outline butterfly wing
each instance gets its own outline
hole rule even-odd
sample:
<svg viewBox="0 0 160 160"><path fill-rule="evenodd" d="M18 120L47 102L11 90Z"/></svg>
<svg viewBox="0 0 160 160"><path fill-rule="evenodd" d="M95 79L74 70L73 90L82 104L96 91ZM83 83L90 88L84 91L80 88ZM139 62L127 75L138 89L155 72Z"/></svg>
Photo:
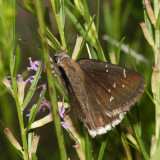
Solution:
<svg viewBox="0 0 160 160"><path fill-rule="evenodd" d="M145 85L144 77L138 73L132 70L119 66L108 63L95 60L82 59L78 61L79 64L84 73L85 80L85 84L84 84L88 99L89 108L90 110L88 114L91 114L92 120L93 118L94 127L90 126L90 123L86 124L89 130L90 134L95 135L105 133L121 121L125 112L129 110L132 105L137 101L139 97L142 93Z"/></svg>
<svg viewBox="0 0 160 160"><path fill-rule="evenodd" d="M96 135L105 133L120 122L122 120L123 116L137 100L142 93L145 85L144 78L138 73L132 70L119 66L104 62L93 60L86 59L80 60L76 62L69 58L66 53L59 53L58 56L58 65L64 70L65 76L67 80L66 81L74 113L85 125L88 129L89 132L92 137L96 136Z"/></svg>

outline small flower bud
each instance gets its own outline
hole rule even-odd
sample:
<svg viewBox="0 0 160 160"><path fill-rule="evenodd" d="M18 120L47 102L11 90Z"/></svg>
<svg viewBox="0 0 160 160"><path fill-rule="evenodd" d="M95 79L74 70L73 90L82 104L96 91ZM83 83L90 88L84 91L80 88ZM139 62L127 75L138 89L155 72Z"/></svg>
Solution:
<svg viewBox="0 0 160 160"><path fill-rule="evenodd" d="M42 126L48 123L53 121L54 120L53 117L52 113L49 113L48 115L41 119L33 122L30 128L31 129L37 128Z"/></svg>
<svg viewBox="0 0 160 160"><path fill-rule="evenodd" d="M146 23L142 23L144 22L140 23L140 25L144 34L145 37L149 44L154 47L154 42L152 37L146 25Z"/></svg>
<svg viewBox="0 0 160 160"><path fill-rule="evenodd" d="M78 36L77 38L75 47L72 55L72 59L75 60L76 59L80 49L83 39L83 37L82 36Z"/></svg>
<svg viewBox="0 0 160 160"><path fill-rule="evenodd" d="M152 92L154 96L154 100L155 98L155 97L157 90L158 74L160 73L158 73L158 69L157 68L153 68L152 79Z"/></svg>
<svg viewBox="0 0 160 160"><path fill-rule="evenodd" d="M20 104L21 106L23 104L24 96L24 92L26 84L24 81L19 81L17 82L18 86L18 96Z"/></svg>
<svg viewBox="0 0 160 160"><path fill-rule="evenodd" d="M22 148L11 132L9 128L5 128L4 131L4 132L8 139L14 147L18 150L22 152Z"/></svg>
<svg viewBox="0 0 160 160"><path fill-rule="evenodd" d="M85 160L86 159L85 156L84 152L83 152L81 147L78 143L76 146L74 146L76 150L78 155L81 160Z"/></svg>
<svg viewBox="0 0 160 160"><path fill-rule="evenodd" d="M80 136L75 127L69 115L65 115L64 117L64 121L68 126L70 130L78 141L79 143L80 144L81 144L80 137Z"/></svg>
<svg viewBox="0 0 160 160"><path fill-rule="evenodd" d="M30 155L32 155L32 153L36 153L39 140L40 136L34 136L33 139L30 152Z"/></svg>
<svg viewBox="0 0 160 160"><path fill-rule="evenodd" d="M156 18L150 3L150 1L145 1L144 3L146 7L147 12L152 24L155 25L156 23Z"/></svg>
<svg viewBox="0 0 160 160"><path fill-rule="evenodd" d="M6 78L4 78L3 81L2 81L5 86L11 91L12 95L14 95L14 93L11 85L8 79Z"/></svg>

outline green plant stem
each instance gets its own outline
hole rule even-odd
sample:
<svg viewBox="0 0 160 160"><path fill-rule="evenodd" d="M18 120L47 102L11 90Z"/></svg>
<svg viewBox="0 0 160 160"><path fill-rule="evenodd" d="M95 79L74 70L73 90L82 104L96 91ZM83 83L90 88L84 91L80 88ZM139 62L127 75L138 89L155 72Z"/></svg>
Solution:
<svg viewBox="0 0 160 160"><path fill-rule="evenodd" d="M158 67L160 62L159 61L159 57L158 59L159 55L160 40L160 36L159 36L160 34L159 27L156 27L155 30L155 50L154 48L155 54L155 66L159 68L156 69L158 69L157 76L158 76L157 81L157 88L155 98L155 107L156 113L155 111L156 115L155 117L156 119L156 138L158 141L159 136L160 124L159 118L160 110L160 75L159 70L160 68ZM158 0L154 0L154 12L157 20L158 16L159 10L158 4Z"/></svg>
<svg viewBox="0 0 160 160"><path fill-rule="evenodd" d="M156 46L155 51L155 66L158 62L159 49L158 49L160 42L160 38L159 34L160 34L158 27L155 31L155 48Z"/></svg>
<svg viewBox="0 0 160 160"><path fill-rule="evenodd" d="M56 20L58 27L60 35L63 48L66 49L66 44L65 40L64 31L61 26L60 17L59 13L58 15L54 16L56 17Z"/></svg>
<svg viewBox="0 0 160 160"><path fill-rule="evenodd" d="M59 31L62 44L63 48L66 49L66 43L64 33L64 29L61 27L64 26L60 23L62 23L62 19L64 18L61 18L65 15L61 14L60 9L60 7L65 7L61 5L59 1L60 0L50 0L52 5L53 10L55 15L56 20ZM64 22L63 23L64 25Z"/></svg>
<svg viewBox="0 0 160 160"><path fill-rule="evenodd" d="M16 104L17 109L18 117L19 120L21 133L23 146L24 152L24 159L27 160L28 160L28 153L27 144L26 133L24 131L24 125L23 116L23 112L21 111L21 107L19 102L17 90L16 79L15 77L12 77L12 83L14 94L14 96ZM10 62L11 65L10 66L13 64Z"/></svg>
<svg viewBox="0 0 160 160"><path fill-rule="evenodd" d="M16 77L13 76L14 68L14 64L13 59L14 61L13 55L14 51L15 37L15 0L11 0L10 3L10 4L13 9L14 6L14 15L11 24L11 28L9 38L10 36L10 47L9 52L10 56L9 60L10 64L10 69L12 80L12 85L14 93L14 97L16 104L16 105L18 116L19 121L20 125L20 129L22 138L23 147L24 151L24 159L27 160L28 160L28 154L27 143L26 134L24 132L24 128L23 115L23 111L22 113L21 108L18 97L16 81Z"/></svg>
<svg viewBox="0 0 160 160"><path fill-rule="evenodd" d="M121 126L117 126L119 134L120 134L121 138L121 139L123 146L124 149L128 160L133 160L131 152L128 144L124 133L120 127Z"/></svg>
<svg viewBox="0 0 160 160"><path fill-rule="evenodd" d="M55 125L56 129L57 137L59 145L59 146L61 157L62 160L67 160L67 156L66 151L64 140L63 133L61 126L61 123L59 115L56 92L54 84L53 76L51 68L50 59L48 48L47 39L45 31L45 26L43 18L42 9L42 4L41 0L36 0L36 8L40 30L41 41L43 50L44 58L46 66L47 77L48 81L50 95L51 101L53 112Z"/></svg>
<svg viewBox="0 0 160 160"><path fill-rule="evenodd" d="M100 7L100 0L98 0L97 15L96 22L96 24L97 36L99 32L99 19Z"/></svg>
<svg viewBox="0 0 160 160"><path fill-rule="evenodd" d="M155 0L153 1L154 5L154 12L157 19L158 16L159 8L158 5L159 7L159 2L158 1L160 0Z"/></svg>

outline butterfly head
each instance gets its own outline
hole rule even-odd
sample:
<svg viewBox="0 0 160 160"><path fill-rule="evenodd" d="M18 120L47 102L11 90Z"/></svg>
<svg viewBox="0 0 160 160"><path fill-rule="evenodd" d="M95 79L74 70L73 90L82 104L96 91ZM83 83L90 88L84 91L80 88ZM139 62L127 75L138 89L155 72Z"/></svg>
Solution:
<svg viewBox="0 0 160 160"><path fill-rule="evenodd" d="M55 60L57 63L57 64L62 60L65 58L70 58L70 56L65 52L67 51L62 50L64 51L60 51L56 52L55 56Z"/></svg>

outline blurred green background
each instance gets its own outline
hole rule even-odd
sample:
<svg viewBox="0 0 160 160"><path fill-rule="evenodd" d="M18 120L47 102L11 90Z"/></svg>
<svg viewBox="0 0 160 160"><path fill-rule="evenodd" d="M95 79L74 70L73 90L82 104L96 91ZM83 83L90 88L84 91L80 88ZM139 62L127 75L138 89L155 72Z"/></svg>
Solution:
<svg viewBox="0 0 160 160"><path fill-rule="evenodd" d="M146 80L148 90L150 91L150 80L154 58L152 49L146 41L143 34L139 23L144 21L144 14L142 1L136 0L130 0L126 1L118 0L100 0L100 16L99 39L107 58L109 58L109 53L115 52L116 48L112 43L103 39L103 35L107 35L114 40L119 41L124 37L125 37L124 43L136 52L142 55L145 60L138 60L138 56L133 59L138 69L138 71L144 75ZM21 6L17 4L16 9L16 37L23 39L19 42L21 49L21 62L19 70L19 74L25 71L29 65L28 57L32 57L33 61L41 58L41 54L39 54L39 47L37 47L37 42L34 34L37 29L37 23L34 16L24 10ZM54 159L58 160L60 156L55 133L54 123L50 123L40 128L35 130L36 135L40 135L40 139L37 154L40 160L46 159L49 160ZM21 139L18 119L14 100L7 92L3 91L0 95L0 118L3 122L5 126L9 128L20 143L21 143ZM139 113L142 125L142 136L147 152L150 151L151 136L154 132L154 106L148 96L144 93L140 103ZM120 159L124 159L124 149L123 151L120 137L115 129L107 134L107 145L104 159L111 159L115 160ZM5 160L14 159L18 160L20 158L14 151L1 132L0 134L0 159ZM68 44L68 48L70 48L70 52L72 52L78 32L73 24L66 15L65 33ZM67 132L63 128L67 152L68 156L74 160L78 159L77 155L74 148L74 142L70 138ZM52 31L53 35L59 39L58 29L54 17L49 0L45 0L45 7L48 7L51 20ZM129 54L127 54L122 51L121 50L120 65L130 68L133 68ZM97 14L97 0L87 0L91 15ZM27 109L28 109L36 102L38 94L35 94L28 108L25 110L24 115L28 113ZM93 143L94 149L98 151L99 141L94 138ZM142 155L133 149L133 155L143 159ZM81 58L88 57L88 56L85 46ZM128 123L127 119L125 118L122 123L122 127L127 125ZM38 119L47 113L44 112L36 117ZM9 74L9 64L6 70L6 75ZM130 111L134 113L134 106ZM28 118L26 116L26 123ZM51 50L51 55L53 54Z"/></svg>

